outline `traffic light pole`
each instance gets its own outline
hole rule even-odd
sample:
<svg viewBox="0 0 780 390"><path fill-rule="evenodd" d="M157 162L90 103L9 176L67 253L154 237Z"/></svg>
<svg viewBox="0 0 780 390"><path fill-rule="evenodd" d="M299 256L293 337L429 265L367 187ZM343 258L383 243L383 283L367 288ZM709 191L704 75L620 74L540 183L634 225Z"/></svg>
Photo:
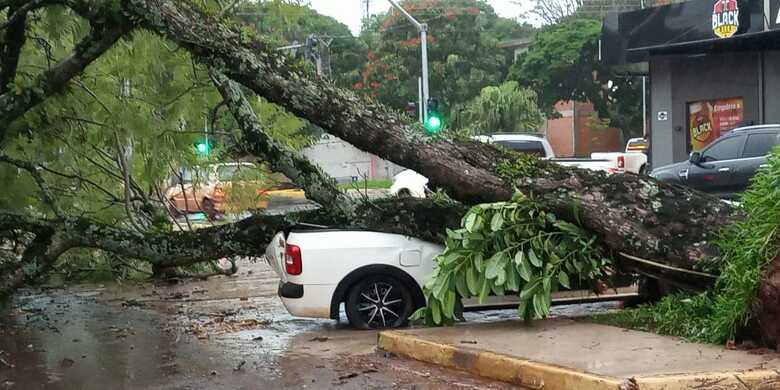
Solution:
<svg viewBox="0 0 780 390"><path fill-rule="evenodd" d="M427 31L428 27L427 24L421 23L419 22L404 9L393 0L388 0L391 4L394 7L416 27L420 32L421 43L422 75L422 103L421 107L423 114L423 123L428 119L428 103L429 95L428 72L427 37Z"/></svg>

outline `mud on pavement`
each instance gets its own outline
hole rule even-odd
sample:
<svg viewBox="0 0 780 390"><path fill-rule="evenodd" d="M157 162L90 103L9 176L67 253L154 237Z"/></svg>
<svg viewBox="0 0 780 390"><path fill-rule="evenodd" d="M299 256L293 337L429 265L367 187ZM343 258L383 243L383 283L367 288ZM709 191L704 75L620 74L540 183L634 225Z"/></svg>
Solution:
<svg viewBox="0 0 780 390"><path fill-rule="evenodd" d="M294 318L287 313L276 295L277 279L264 263L243 263L239 276L213 278L207 281L187 281L172 285L147 283L87 285L21 291L0 310L0 389L188 389L215 388L236 389L319 388L360 389L421 388L442 389L511 388L506 384L482 380L465 374L394 357L376 350L376 332L352 330L333 321Z"/></svg>

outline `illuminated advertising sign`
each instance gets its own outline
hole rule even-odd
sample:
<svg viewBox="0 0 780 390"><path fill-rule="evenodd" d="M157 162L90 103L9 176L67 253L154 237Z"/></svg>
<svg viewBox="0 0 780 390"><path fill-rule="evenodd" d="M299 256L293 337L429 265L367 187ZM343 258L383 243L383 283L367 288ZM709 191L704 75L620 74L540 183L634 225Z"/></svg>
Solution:
<svg viewBox="0 0 780 390"><path fill-rule="evenodd" d="M739 27L739 6L737 0L717 0L713 6L712 21L712 28L715 35L721 38L728 38L734 35L737 31Z"/></svg>

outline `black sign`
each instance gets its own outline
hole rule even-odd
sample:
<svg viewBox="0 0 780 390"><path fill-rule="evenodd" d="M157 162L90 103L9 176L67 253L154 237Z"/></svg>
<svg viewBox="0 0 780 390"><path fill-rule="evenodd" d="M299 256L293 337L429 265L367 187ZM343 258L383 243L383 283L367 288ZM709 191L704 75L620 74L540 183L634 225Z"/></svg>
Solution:
<svg viewBox="0 0 780 390"><path fill-rule="evenodd" d="M624 37L628 37L628 49L640 48L728 38L750 32L758 32L763 30L763 0L694 0L681 3L645 9L637 11L619 14L619 25Z"/></svg>
<svg viewBox="0 0 780 390"><path fill-rule="evenodd" d="M780 0L770 0L770 11L768 15L770 29L780 29Z"/></svg>

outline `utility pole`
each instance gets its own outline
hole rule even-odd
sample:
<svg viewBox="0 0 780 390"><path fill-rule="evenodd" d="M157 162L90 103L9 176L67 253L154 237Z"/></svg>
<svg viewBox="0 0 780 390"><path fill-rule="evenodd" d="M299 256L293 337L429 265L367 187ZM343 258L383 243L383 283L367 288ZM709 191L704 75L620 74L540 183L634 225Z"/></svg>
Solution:
<svg viewBox="0 0 780 390"><path fill-rule="evenodd" d="M428 106L429 93L428 74L427 43L427 32L428 28L427 24L421 23L419 22L404 9L393 0L388 0L391 4L394 7L414 25L420 32L421 43L422 77L422 102L421 106L423 113L423 123L427 120L428 114Z"/></svg>
<svg viewBox="0 0 780 390"><path fill-rule="evenodd" d="M295 49L304 48L304 60L312 62L315 66L317 78L330 78L332 73L331 69L330 54L330 46L333 41L333 37L327 36L320 36L316 34L310 34L306 39L305 43L301 44L296 42L290 45L276 48L277 51L290 51Z"/></svg>
<svg viewBox="0 0 780 390"><path fill-rule="evenodd" d="M642 79L642 95L643 129L643 137L647 138L648 134L647 121L647 76L643 74ZM645 0L640 0L640 9L645 9Z"/></svg>
<svg viewBox="0 0 780 390"><path fill-rule="evenodd" d="M362 4L363 19L366 20L370 17L370 1L372 0L361 0Z"/></svg>

